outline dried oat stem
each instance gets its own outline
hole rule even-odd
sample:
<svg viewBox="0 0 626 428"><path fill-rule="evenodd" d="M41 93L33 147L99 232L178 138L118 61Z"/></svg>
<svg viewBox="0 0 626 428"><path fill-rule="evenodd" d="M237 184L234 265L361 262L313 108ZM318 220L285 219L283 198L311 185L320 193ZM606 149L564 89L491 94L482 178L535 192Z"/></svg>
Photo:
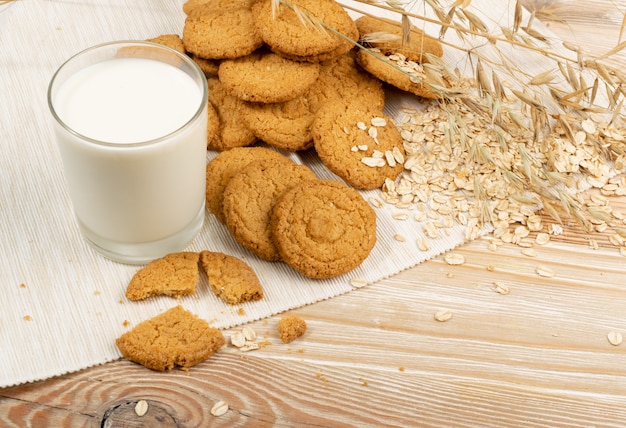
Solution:
<svg viewBox="0 0 626 428"><path fill-rule="evenodd" d="M475 237L481 224L491 223L505 241L520 239L505 231L508 224L526 222L537 211L542 209L559 224L563 214L577 219L588 229L607 219L585 206L578 193L589 187L601 188L604 194L625 194L626 182L608 182L612 175L626 172L626 134L623 110L626 96L626 73L602 63L602 59L626 48L624 41L598 59L588 59L578 46L564 42L563 47L573 53L569 56L549 49L547 38L532 27L535 17L533 12L524 26L521 5L516 1L512 28L499 27L500 35L493 35L487 25L469 9L471 0L458 0L446 9L436 0L424 0L422 5L434 11L436 19L406 11L400 1L356 0L361 3L400 14L405 42L411 29L410 19L440 25L440 40L445 46L465 53L474 75L467 79L439 58L428 56L423 64L424 78L416 78L366 45L370 39L352 40L321 23L317 24L411 77L415 81L424 83L441 96L438 100L425 103L427 111L433 115L433 123L399 124L405 139L405 170L396 182L388 180L383 187L383 200L400 208L431 203L433 195L446 195L458 205L448 217L468 226L467 239ZM515 49L538 56L546 63L538 73L530 74L515 55ZM433 239L441 234L438 229L443 222L426 222L423 230L427 238ZM444 40L447 30L455 31L463 46ZM366 14L357 8L343 5L347 9ZM277 4L290 5L282 0L272 0ZM428 248L427 242L421 242L420 248ZM458 196L465 197L467 202L462 203ZM422 165L434 165L426 170ZM438 111L446 114L440 118Z"/></svg>

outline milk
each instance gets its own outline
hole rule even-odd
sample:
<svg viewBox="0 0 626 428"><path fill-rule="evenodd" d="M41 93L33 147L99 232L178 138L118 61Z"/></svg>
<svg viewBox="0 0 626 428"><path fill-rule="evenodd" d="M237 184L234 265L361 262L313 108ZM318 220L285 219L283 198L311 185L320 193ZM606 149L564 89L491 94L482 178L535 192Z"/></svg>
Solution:
<svg viewBox="0 0 626 428"><path fill-rule="evenodd" d="M63 162L65 175L75 214L82 233L89 243L109 258L130 263L143 263L167 253L181 250L198 233L204 218L207 114L206 82L193 78L187 73L168 63L142 58L114 58L87 66L71 75L54 90L50 91L51 108L56 115L55 130Z"/></svg>

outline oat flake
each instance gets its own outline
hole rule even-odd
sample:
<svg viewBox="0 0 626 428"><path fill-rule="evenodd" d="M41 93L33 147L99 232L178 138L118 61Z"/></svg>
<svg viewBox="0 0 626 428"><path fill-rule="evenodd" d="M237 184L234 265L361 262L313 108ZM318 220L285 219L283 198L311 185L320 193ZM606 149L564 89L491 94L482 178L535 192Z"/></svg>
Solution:
<svg viewBox="0 0 626 428"><path fill-rule="evenodd" d="M535 270L538 275L544 277L553 277L555 276L555 272L547 267L539 266Z"/></svg>
<svg viewBox="0 0 626 428"><path fill-rule="evenodd" d="M434 315L434 319L437 321L441 322L445 322L451 319L453 314L450 310L439 310L441 311L437 311Z"/></svg>
<svg viewBox="0 0 626 428"><path fill-rule="evenodd" d="M149 406L146 400L139 400L136 404L134 410L137 416L141 417L145 415L148 411Z"/></svg>
<svg viewBox="0 0 626 428"><path fill-rule="evenodd" d="M607 335L607 339L611 345L615 346L619 346L623 341L623 337L622 334L616 331L610 331Z"/></svg>
<svg viewBox="0 0 626 428"><path fill-rule="evenodd" d="M229 404L224 401L217 401L213 406L210 411L212 415L218 417L224 415L229 409Z"/></svg>
<svg viewBox="0 0 626 428"><path fill-rule="evenodd" d="M445 255L444 256L444 260L447 264L452 265L461 265L465 263L465 258L463 255L455 253L449 253Z"/></svg>

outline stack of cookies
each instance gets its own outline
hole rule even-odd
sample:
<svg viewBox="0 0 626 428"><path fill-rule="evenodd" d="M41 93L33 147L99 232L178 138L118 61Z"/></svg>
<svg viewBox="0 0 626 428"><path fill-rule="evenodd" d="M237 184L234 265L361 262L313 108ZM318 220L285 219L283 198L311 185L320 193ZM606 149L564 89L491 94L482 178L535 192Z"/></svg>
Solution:
<svg viewBox="0 0 626 428"><path fill-rule="evenodd" d="M228 229L237 242L260 258L269 261L283 261L307 277L320 279L334 277L350 271L362 263L374 247L376 240L376 215L358 191L339 181L318 179L307 166L297 164L276 150L264 147L237 147L220 153L207 164L207 207Z"/></svg>
<svg viewBox="0 0 626 428"><path fill-rule="evenodd" d="M251 146L261 142L285 151L316 150L323 163L345 182L358 189L378 189L387 178L394 180L402 170L404 157L402 140L392 120L383 114L384 100L383 82L424 97L436 97L436 93L421 83L416 83L414 75L401 71L389 58L398 58L417 64L442 55L441 44L416 28L412 29L408 43L403 42L401 23L365 16L354 20L336 0L295 0L288 2L272 0L188 0L182 8L187 15L181 40L187 53L193 57L208 75L210 108L208 149L222 152L237 147ZM358 40L366 41L370 49L365 50L355 47ZM370 36L386 34L381 43Z"/></svg>
<svg viewBox="0 0 626 428"><path fill-rule="evenodd" d="M405 155L402 138L392 119L383 114L385 100L384 83L423 97L437 97L436 93L392 62L399 58L419 69L420 63L442 55L441 44L414 27L406 44L400 23L366 16L354 20L336 0L188 0L182 8L187 16L181 37L163 36L154 40L184 51L193 58L207 75L209 90L209 116L207 148L220 153L207 166L207 208L225 225L240 244L264 260L286 262L305 275L314 278L327 278L350 271L366 258L376 241L375 214L355 189L366 190L380 188L388 178L393 180L402 172ZM305 166L296 164L279 152L314 150L326 167L344 182L320 180ZM355 47L357 41L366 42L370 49ZM385 34L380 42L371 36Z"/></svg>

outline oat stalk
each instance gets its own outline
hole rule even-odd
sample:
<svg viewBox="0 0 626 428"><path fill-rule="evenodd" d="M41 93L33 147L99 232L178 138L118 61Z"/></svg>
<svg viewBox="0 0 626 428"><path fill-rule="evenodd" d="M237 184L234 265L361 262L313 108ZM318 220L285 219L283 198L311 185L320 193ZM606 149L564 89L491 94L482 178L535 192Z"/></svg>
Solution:
<svg viewBox="0 0 626 428"><path fill-rule="evenodd" d="M542 210L560 223L564 214L577 219L588 229L591 223L586 216L606 219L599 213L585 208L582 200L574 196L579 190L592 186L614 193L615 185L607 181L614 173L626 172L626 135L623 109L626 96L626 74L601 62L626 48L626 42L622 41L599 58L589 59L576 44L562 43L572 56L553 51L546 47L547 38L534 26L534 12L524 23L522 6L516 1L511 28L499 27L500 34L494 35L486 23L470 10L471 1L457 0L445 8L436 0L422 1L437 17L432 18L404 10L408 4L397 1L356 0L399 14L405 43L410 31L410 19L440 25L440 41L446 47L465 53L474 75L466 80L441 59L429 57L424 67L425 83L441 95L440 99L426 103L434 116L440 111L445 115L430 131L440 129L441 136L431 135L432 145L407 144L410 165L396 183L386 183L383 193L389 202L403 206L410 203L405 188L411 181L422 182L422 175L437 174L426 181L432 186L441 179L446 179L443 189L451 186L469 197L468 204L475 209L474 223L469 222L468 239L476 235L476 228L487 222L501 228L502 204L530 213ZM502 45L539 55L548 63L544 70L531 75ZM372 34L351 43L384 62L384 56L368 48L368 44L395 39L387 34ZM421 186L415 193L418 201L425 201L434 190ZM448 31L454 31L464 45L460 46L443 38ZM410 134L424 132L412 125L403 130ZM432 164L440 168L428 172L418 166ZM438 155L452 159L447 166L438 161ZM345 36L321 24L322 28L348 40ZM468 218L461 215L458 221L468 222ZM459 87L448 89L446 82ZM277 4L288 4L281 0L272 0ZM486 47L496 55L486 55ZM457 89L468 83L468 90ZM603 96L607 104L598 104ZM517 215L508 221L520 221ZM344 5L346 9L363 12Z"/></svg>

